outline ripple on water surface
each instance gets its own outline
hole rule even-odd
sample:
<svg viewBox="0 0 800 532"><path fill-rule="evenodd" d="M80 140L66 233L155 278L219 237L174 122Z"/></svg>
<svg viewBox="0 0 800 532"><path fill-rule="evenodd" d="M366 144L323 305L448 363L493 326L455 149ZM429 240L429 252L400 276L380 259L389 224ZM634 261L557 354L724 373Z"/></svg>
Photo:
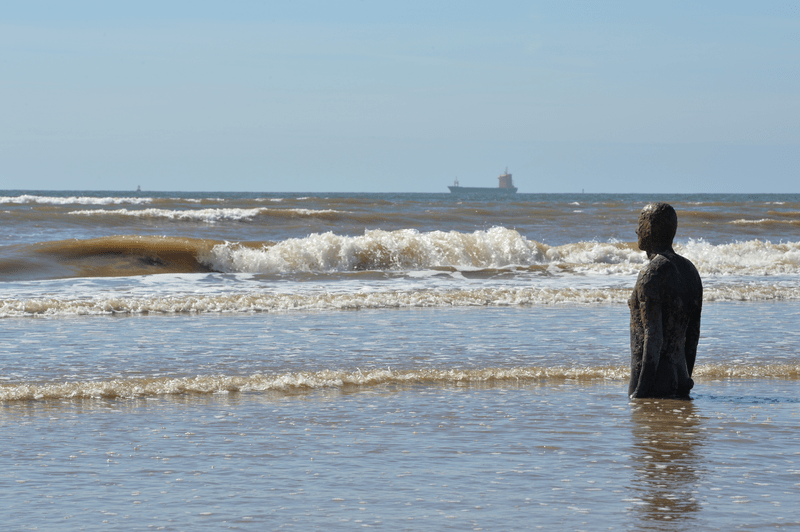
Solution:
<svg viewBox="0 0 800 532"><path fill-rule="evenodd" d="M0 454L3 470L1 503L10 528L37 524L40 530L67 526L101 530L151 526L257 530L285 525L342 530L363 524L410 530L495 529L499 521L507 530L568 528L627 530L729 530L737 526L798 523L800 404L793 398L794 384L783 381L708 384L694 401L657 400L628 402L617 386L568 384L559 386L505 385L409 387L387 386L350 393L335 389L299 395L246 394L126 400L81 400L9 404L0 413L6 444Z"/></svg>

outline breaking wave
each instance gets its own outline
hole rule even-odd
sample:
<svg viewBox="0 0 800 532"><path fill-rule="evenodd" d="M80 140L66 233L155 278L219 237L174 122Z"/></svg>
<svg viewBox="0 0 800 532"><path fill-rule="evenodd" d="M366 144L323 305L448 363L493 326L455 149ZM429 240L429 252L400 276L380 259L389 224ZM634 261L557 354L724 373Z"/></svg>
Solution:
<svg viewBox="0 0 800 532"><path fill-rule="evenodd" d="M130 295L112 296L96 296L92 298L50 298L46 297L0 300L0 318L42 316L175 314L182 313L229 313L381 309L404 308L463 307L490 307L577 304L626 304L631 292L631 286L624 288L542 288L532 287L510 288L432 289L411 289L364 292L279 293L259 292L207 295L189 294L166 296L135 297ZM779 301L800 299L800 286L754 285L723 285L708 287L704 290L704 301Z"/></svg>
<svg viewBox="0 0 800 532"><path fill-rule="evenodd" d="M230 243L215 246L209 256L203 260L216 271L255 273L319 272L333 272L367 270L393 270L400 271L439 268L476 269L537 266L557 263L576 266L601 265L614 273L630 273L639 269L645 255L628 244L596 243L581 243L552 247L529 240L514 230L497 227L469 233L435 231L423 233L410 229L393 231L371 230L360 236L342 236L331 233L313 234L304 238L287 239L272 246L257 249Z"/></svg>
<svg viewBox="0 0 800 532"><path fill-rule="evenodd" d="M318 272L334 272L364 270L411 270L437 268L475 269L552 266L579 272L628 275L637 273L646 261L645 255L632 243L579 242L558 246L552 246L529 240L512 229L496 227L488 230L469 233L435 231L424 233L409 229L394 231L372 230L360 236L343 236L330 233L314 234L304 238L290 239L260 249L228 242L214 247L204 262L215 271L258 273ZM771 275L800 273L800 242L775 244L758 240L719 245L693 240L676 247L676 251L693 261L702 275Z"/></svg>
<svg viewBox="0 0 800 532"><path fill-rule="evenodd" d="M98 381L81 381L48 383L0 384L0 401L106 398L130 398L190 394L213 394L237 392L256 392L299 393L328 388L341 389L383 386L472 386L543 385L573 383L588 383L600 381L626 381L631 371L627 366L558 366L551 367L484 368L478 369L421 369L407 370L377 369L362 371L329 370L275 374L256 373L248 376L213 375L203 376L181 377L126 378ZM697 381L724 379L776 378L796 380L800 378L800 365L787 364L757 365L730 365L708 364L696 366L693 376Z"/></svg>
<svg viewBox="0 0 800 532"><path fill-rule="evenodd" d="M0 272L9 279L38 278L119 276L182 272L208 272L266 274L334 274L364 271L403 273L432 271L522 274L536 272L542 275L569 275L635 276L646 262L646 256L631 242L580 242L551 246L529 239L512 229L496 227L470 233L437 231L425 232L409 229L392 231L370 230L359 236L338 235L330 232L272 242L228 242L217 240L133 235L41 243L23 247L0 249ZM703 278L722 278L728 276L752 276L763 277L800 274L800 242L777 243L756 240L716 245L700 240L693 240L675 246L676 251L693 262ZM248 214L213 209L213 216L249 216L260 209L248 209Z"/></svg>
<svg viewBox="0 0 800 532"><path fill-rule="evenodd" d="M800 225L800 219L779 220L775 219L766 218L762 219L755 220L747 219L740 219L728 222L732 224L745 225L764 225L779 224L796 225Z"/></svg>
<svg viewBox="0 0 800 532"><path fill-rule="evenodd" d="M248 221L260 216L291 217L318 216L328 216L340 214L340 211L329 209L314 210L310 209L278 209L263 207L257 208L216 208L187 210L183 209L179 210L153 208L133 210L127 209L100 209L72 211L67 214L79 216L108 216L123 217L156 218L183 221L192 221L212 224L223 221Z"/></svg>
<svg viewBox="0 0 800 532"><path fill-rule="evenodd" d="M24 195L18 196L0 196L0 204L26 204L31 203L53 205L109 205L130 204L139 205L152 203L154 199L147 197L108 197L74 196L65 197L49 196Z"/></svg>

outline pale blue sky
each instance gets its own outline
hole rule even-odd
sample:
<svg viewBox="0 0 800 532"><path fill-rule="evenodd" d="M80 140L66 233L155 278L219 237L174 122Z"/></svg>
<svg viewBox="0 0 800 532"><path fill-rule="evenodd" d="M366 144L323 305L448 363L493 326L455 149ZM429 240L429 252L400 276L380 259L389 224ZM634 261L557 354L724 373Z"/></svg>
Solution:
<svg viewBox="0 0 800 532"><path fill-rule="evenodd" d="M42 1L0 2L0 189L95 189L296 191L445 192L456 176L465 186L493 186L507 165L522 192L800 192L800 2L776 2L450 1L311 1L273 2L229 1Z"/></svg>

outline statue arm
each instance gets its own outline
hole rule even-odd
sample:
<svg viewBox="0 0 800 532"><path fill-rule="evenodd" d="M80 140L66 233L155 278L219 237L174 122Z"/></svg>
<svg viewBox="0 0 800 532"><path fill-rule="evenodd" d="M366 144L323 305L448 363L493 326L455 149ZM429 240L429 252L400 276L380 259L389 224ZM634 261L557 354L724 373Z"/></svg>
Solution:
<svg viewBox="0 0 800 532"><path fill-rule="evenodd" d="M627 395L631 396L635 391L638 385L640 370L641 368L643 343L642 339L643 329L640 324L640 311L635 292L633 296L629 301L630 313L630 337L631 359L631 376Z"/></svg>
<svg viewBox="0 0 800 532"><path fill-rule="evenodd" d="M700 333L700 318L701 312L699 308L690 316L690 320L687 327L685 347L685 357L688 374L691 378L695 362Z"/></svg>
<svg viewBox="0 0 800 532"><path fill-rule="evenodd" d="M655 381L663 342L662 312L660 302L651 300L639 300L642 321L644 325L644 334L642 350L642 359L636 388L630 397L635 398L647 397Z"/></svg>

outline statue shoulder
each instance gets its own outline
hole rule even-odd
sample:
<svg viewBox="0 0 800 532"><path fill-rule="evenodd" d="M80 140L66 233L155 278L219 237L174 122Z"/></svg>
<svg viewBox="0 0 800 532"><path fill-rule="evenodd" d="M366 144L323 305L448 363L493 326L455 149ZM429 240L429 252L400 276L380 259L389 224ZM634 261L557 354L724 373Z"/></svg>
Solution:
<svg viewBox="0 0 800 532"><path fill-rule="evenodd" d="M675 257L677 257L676 261L676 265L680 270L682 276L692 279L698 283L701 283L699 273L695 265L688 259L682 256L676 254Z"/></svg>
<svg viewBox="0 0 800 532"><path fill-rule="evenodd" d="M680 276L678 268L674 261L674 255L662 255L660 254L653 257L641 272L637 281L637 295L640 300L660 300L666 288L675 285Z"/></svg>
<svg viewBox="0 0 800 532"><path fill-rule="evenodd" d="M663 278L664 276L673 274L675 270L675 265L672 260L672 257L659 254L659 255L654 256L642 271L643 277L647 277L655 279L658 278Z"/></svg>

